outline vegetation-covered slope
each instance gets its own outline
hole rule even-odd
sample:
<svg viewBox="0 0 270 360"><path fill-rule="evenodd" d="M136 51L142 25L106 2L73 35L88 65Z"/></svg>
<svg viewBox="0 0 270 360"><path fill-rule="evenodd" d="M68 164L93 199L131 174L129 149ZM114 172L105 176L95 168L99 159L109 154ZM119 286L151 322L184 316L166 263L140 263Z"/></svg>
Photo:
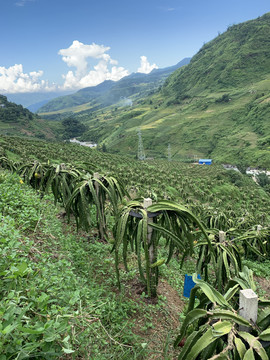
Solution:
<svg viewBox="0 0 270 360"><path fill-rule="evenodd" d="M257 166L270 168L270 126L269 122L270 106L270 12L259 18L229 27L227 31L203 46L188 65L175 71L166 81L164 86L150 97L145 97L145 92L139 99L134 97L133 106L123 107L115 105L99 108L94 105L86 104L60 110L49 114L57 119L71 115L84 123L89 129L83 134L82 139L97 142L101 145L105 144L108 151L123 153L136 156L138 144L137 130L141 128L144 147L148 157L166 157L169 143L173 159L187 159L202 157L212 157L214 161L231 163L244 166ZM118 84L130 94L135 90L131 80L136 78L137 74L121 80ZM115 96L119 98L118 87L110 88L109 94L104 92L103 104ZM154 72L147 76L155 76Z"/></svg>
<svg viewBox="0 0 270 360"><path fill-rule="evenodd" d="M64 96L58 97L50 101L39 109L38 112L41 113L60 110L62 109L74 107L87 103L95 99L103 93L107 91L114 85L114 81L105 81L99 85L92 87L88 87L80 90L73 94Z"/></svg>
<svg viewBox="0 0 270 360"><path fill-rule="evenodd" d="M167 80L163 88L153 96L136 102L132 108L122 109L108 108L91 114L82 112L74 115L88 124L90 130L84 135L85 139L104 142L109 151L113 151L135 155L137 151L137 129L141 127L143 140L147 156L162 157L166 156L169 142L174 159L201 157L213 157L215 161L266 167L270 167L269 137L270 133L269 117L270 113L270 30L270 14L266 14L260 18L230 27L226 32L207 44L195 55L187 66L174 72Z"/></svg>
<svg viewBox="0 0 270 360"><path fill-rule="evenodd" d="M51 197L45 197L42 201L36 192L21 181L18 175L12 175L0 170L0 217L1 225L0 229L1 313L0 347L2 359L31 358L52 359L129 359L150 358L151 350L140 345L146 342L153 343L154 352L157 350L155 337L148 333L149 326L155 317L160 315L158 309L150 309L139 295L135 300L116 291L110 244L105 245L97 241L95 230L89 234L83 233L77 234L75 229L62 223L60 209L55 208ZM167 320L167 327L164 331L162 343L166 341L167 331L174 331L168 315ZM140 323L140 328L136 327L135 314ZM169 310L164 306L164 312ZM159 304L163 307L161 300Z"/></svg>
<svg viewBox="0 0 270 360"><path fill-rule="evenodd" d="M27 109L22 106L8 101L6 96L0 95L0 134L11 135L24 135L30 137L44 138L51 139L56 139L55 134L51 128L52 126L48 122L43 120L38 116L34 114Z"/></svg>
<svg viewBox="0 0 270 360"><path fill-rule="evenodd" d="M245 359L244 352L253 353L253 344L247 336L256 336L255 340L269 340L269 302L265 302L258 289L261 310L256 324L239 316L239 290L248 288L257 289L250 269L243 267L242 260L247 258L250 266L258 266L251 260L258 257L264 266L257 267L258 274L268 275L269 261L269 196L246 175L224 170L221 166L205 166L159 161L137 161L72 144L49 143L12 137L0 137L0 166L18 173L12 175L0 169L0 217L2 225L0 229L1 276L2 320L0 342L3 355L11 359L22 357L62 358L139 359L185 359L187 348L191 347L190 360L207 360L210 356L237 351L230 337L247 339L241 348L241 356L235 355L232 360ZM194 304L195 292L191 295L186 317L183 323L183 279L185 273L194 273L195 269L205 280L194 280L198 285L195 289L198 301ZM150 196L155 204L148 210L159 218L148 221L146 210L141 208L141 219L130 212L128 199L139 195ZM115 174L129 192L123 197L115 197L109 184ZM109 229L107 243L102 242L96 230L101 221L98 214L103 203L103 217ZM150 270L155 274L157 294L143 280ZM76 235L74 227L74 216L79 229L83 226L83 220L89 219L89 228ZM252 335L240 332L237 323L253 327ZM53 208L53 196L56 204L67 210L70 226L64 222L66 213ZM269 354L269 349L264 350L256 345L254 349L265 360ZM147 266L154 246L157 261ZM219 343L212 346L204 351L210 340ZM183 254L184 266L181 270L179 254ZM195 320L202 317L209 321L204 324ZM28 184L38 191L39 196L29 189ZM178 338L179 314L182 325ZM157 210L161 204L168 210ZM188 338L178 346L185 334ZM98 170L101 177L92 174ZM116 288L120 281L124 286ZM178 202L167 201L168 197ZM207 311L210 303L212 312ZM118 189L123 188L118 181ZM155 199L165 199L158 203ZM162 230L162 237L157 235Z"/></svg>
<svg viewBox="0 0 270 360"><path fill-rule="evenodd" d="M105 81L97 86L89 87L80 90L74 94L54 99L39 109L38 113L48 113L63 110L70 112L83 110L80 108L76 109L77 106L84 105L83 108L85 111L88 107L90 111L97 108L103 108L103 107L118 103L118 105L123 106L132 104L132 100L126 101L126 98L130 97L134 100L136 98L141 98L158 89L158 87L162 85L167 77L178 68L183 66L189 63L190 58L185 58L176 65L162 69L155 69L150 74L134 73L116 82L110 81ZM50 114L46 114L47 118Z"/></svg>
<svg viewBox="0 0 270 360"><path fill-rule="evenodd" d="M164 88L164 92L170 94L176 98L188 95L198 95L205 91L209 92L214 91L230 90L234 88L241 88L244 86L250 86L254 83L267 79L270 73L270 53L269 49L270 41L270 12L263 16L237 25L230 26L227 31L206 44L199 51L192 59L188 67L176 71L167 82Z"/></svg>
<svg viewBox="0 0 270 360"><path fill-rule="evenodd" d="M252 224L268 221L268 208L270 208L270 197L252 179L234 171L228 171L217 165L203 166L172 161L172 162L159 160L155 161L138 161L122 156L105 153L76 144L66 143L54 143L43 141L30 140L14 137L0 137L0 154L14 161L22 161L26 163L34 160L46 163L49 159L51 163L67 163L88 169L92 172L97 172L115 177L123 182L128 190L135 196L152 197L157 200L165 197L179 201L184 204L188 204L202 218L207 221L213 211L224 214L236 224L243 218L245 223ZM234 204L233 212L231 205L233 200Z"/></svg>

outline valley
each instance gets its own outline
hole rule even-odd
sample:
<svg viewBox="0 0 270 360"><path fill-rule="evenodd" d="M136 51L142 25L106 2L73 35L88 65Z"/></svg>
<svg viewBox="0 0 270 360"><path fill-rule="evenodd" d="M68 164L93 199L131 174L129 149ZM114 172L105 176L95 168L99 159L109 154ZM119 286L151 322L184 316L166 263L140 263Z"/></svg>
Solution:
<svg viewBox="0 0 270 360"><path fill-rule="evenodd" d="M137 151L137 130L141 129L144 146L148 157L161 158L166 157L166 149L170 143L174 160L192 159L196 155L203 158L209 157L220 163L228 163L245 166L249 165L270 168L268 138L269 130L270 60L267 45L269 41L269 13L260 18L230 27L227 31L203 46L190 62L180 67L167 78L164 83L150 95L143 91L143 81L151 80L148 84L152 84L151 76L157 77L158 71L143 77L127 77L122 80L101 97L89 102L84 102L83 92L79 91L76 95L81 104L72 106L64 106L58 111L57 99L39 110L41 116L55 120L73 116L88 127L81 139L89 141L97 141L100 145L105 144L107 149L112 153L128 154L134 157ZM132 106L123 106L120 99L121 96L132 100ZM133 82L140 79L141 85L140 91L134 93ZM69 97L63 97L59 102L68 101ZM107 98L114 103L105 102Z"/></svg>

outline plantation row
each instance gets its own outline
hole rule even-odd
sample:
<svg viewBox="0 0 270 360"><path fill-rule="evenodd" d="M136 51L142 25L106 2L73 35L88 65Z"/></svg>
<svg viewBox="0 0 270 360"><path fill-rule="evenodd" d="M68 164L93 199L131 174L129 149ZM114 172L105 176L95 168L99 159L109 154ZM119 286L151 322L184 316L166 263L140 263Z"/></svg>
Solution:
<svg viewBox="0 0 270 360"><path fill-rule="evenodd" d="M214 227L225 231L232 227L241 227L246 229L259 224L269 224L270 197L249 178L233 171L226 171L220 166L200 166L175 162L157 161L139 162L126 157L108 154L73 144L57 143L48 143L41 141L33 141L12 137L0 137L0 154L14 161L28 162L30 159L45 162L49 159L51 163L66 163L81 167L91 172L97 172L120 179L132 197L150 197L154 200L163 199L171 199L186 205L208 226Z"/></svg>
<svg viewBox="0 0 270 360"><path fill-rule="evenodd" d="M258 231L254 222L236 219L237 210L231 212L231 220L224 214L207 214L201 223L198 216L205 210L197 202L188 208L176 202L165 199L161 199L149 206L140 199L130 200L129 187L123 185L119 180L107 174L102 176L96 173L98 163L112 172L120 169L117 158L109 164L109 156L92 151L92 161L81 162L80 166L60 164L56 166L49 161L44 162L34 161L25 163L21 162L16 163L6 157L0 159L2 167L18 172L23 180L42 194L53 192L55 203L59 202L65 209L69 219L74 218L78 228L82 227L87 231L93 226L90 214L95 212L100 239L110 241L113 245L117 281L120 288L120 261L128 272L128 260L132 252L136 254L139 279L145 286L149 297L155 297L159 278L159 267L170 262L175 253L181 254L182 264L187 256L193 256L196 260L197 273L201 274L204 280L199 280L194 276L196 285L192 292L187 314L179 336L174 343L176 347L186 336L187 338L178 359L196 359L199 354L201 359L217 358L214 354L219 354L218 358L246 359L254 358L254 351L262 359L268 359L268 355L262 346L260 341L270 340L270 302L260 301L263 309L256 324L237 315L239 290L247 288L255 289L251 271L242 265L242 257L256 256L262 259L269 258L269 228L266 217L259 212L260 221L266 226ZM163 164L163 168L149 180L154 181L157 187L162 187L162 179L169 167L169 183L177 181L180 170L185 171L183 164ZM208 167L198 171L196 167L188 169L190 174L202 171L212 178L218 169ZM131 173L137 168L155 171L154 164L133 163ZM77 157L85 154L84 149L66 146L66 150L74 149ZM186 189L193 189L192 179L183 178ZM261 198L258 190L255 198L261 201L262 205L268 205L268 198ZM238 325L245 325L252 329L251 333L239 330ZM128 170L128 159L122 159L121 168ZM16 151L16 155L26 158L26 149ZM170 189L177 200L181 185L178 190L174 187ZM220 186L227 186L219 171L216 180L220 177ZM226 239L220 239L219 229L226 230ZM210 181L209 190L215 188L216 184ZM210 192L201 195L209 201ZM180 192L186 201L190 206L190 199ZM238 200L236 191L234 195L234 205ZM7 156L13 149L4 149ZM132 175L134 180L138 176L138 172ZM166 255L162 258L158 258L161 252ZM207 211L217 211L209 206ZM196 295L200 303L194 303ZM201 182L206 189L207 182ZM217 191L216 196L222 196ZM122 174L118 171L119 179Z"/></svg>
<svg viewBox="0 0 270 360"><path fill-rule="evenodd" d="M64 224L58 217L60 207L54 207L52 196L45 196L41 199L37 192L21 181L18 175L0 170L0 273L1 320L0 331L0 360L15 359L97 359L101 360L112 359L127 360L140 358L149 352L140 345L144 342L133 330L134 321L128 318L135 313L142 317L151 315L151 310L142 302L137 304L129 298L115 292L115 275L113 271L113 258L110 252L110 245L94 241L95 235L86 236L82 231L77 235L72 226Z"/></svg>

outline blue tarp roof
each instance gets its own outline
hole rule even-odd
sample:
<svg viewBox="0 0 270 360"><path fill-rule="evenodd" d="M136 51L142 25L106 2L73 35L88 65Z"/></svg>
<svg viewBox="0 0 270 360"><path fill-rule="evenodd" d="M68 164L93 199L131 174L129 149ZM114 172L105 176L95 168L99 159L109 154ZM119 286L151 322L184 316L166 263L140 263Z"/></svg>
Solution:
<svg viewBox="0 0 270 360"><path fill-rule="evenodd" d="M209 164L207 165L212 164L212 159L199 159L199 164Z"/></svg>

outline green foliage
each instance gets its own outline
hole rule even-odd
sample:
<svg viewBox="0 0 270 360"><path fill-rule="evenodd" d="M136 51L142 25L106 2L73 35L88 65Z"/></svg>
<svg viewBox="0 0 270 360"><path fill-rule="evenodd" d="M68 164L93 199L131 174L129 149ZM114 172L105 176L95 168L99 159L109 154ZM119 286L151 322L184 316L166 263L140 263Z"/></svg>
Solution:
<svg viewBox="0 0 270 360"><path fill-rule="evenodd" d="M243 262L246 265L253 271L256 276L268 279L270 275L270 260L262 260L258 261L245 259Z"/></svg>
<svg viewBox="0 0 270 360"><path fill-rule="evenodd" d="M250 229L254 226L260 224L264 226L268 226L270 207L270 197L248 177L234 171L228 171L217 165L205 167L173 161L144 161L139 162L129 158L96 151L96 150L74 144L62 143L54 143L35 141L30 141L15 137L0 137L0 144L6 154L5 158L9 160L2 161L2 166L6 167L6 161L13 164L9 159L21 159L25 173L25 181L28 182L27 177L32 174L32 183L35 185L34 168L40 162L44 176L42 186L47 186L45 179L51 176L55 177L55 183L64 181L64 177L69 176L66 171L72 172L75 168L81 173L92 173L96 171L121 181L132 197L152 197L153 200L170 199L186 205L193 212L208 226L225 231L232 228ZM49 167L52 175L45 173ZM56 169L61 169L57 176ZM64 162L66 169L61 166Z"/></svg>
<svg viewBox="0 0 270 360"><path fill-rule="evenodd" d="M112 259L109 252L109 247L73 236L71 229L64 229L56 217L58 209L54 210L51 198L47 197L41 200L31 188L21 183L18 176L0 173L1 194L0 203L0 264L1 302L0 311L1 315L0 338L1 358L6 359L19 359L30 358L55 359L70 357L79 358L97 358L134 359L146 352L139 344L144 340L139 340L132 332L133 321L127 321L133 314L147 311L142 304L138 305L131 300L111 292L111 288L114 283L114 275L110 272Z"/></svg>
<svg viewBox="0 0 270 360"><path fill-rule="evenodd" d="M88 174L81 176L76 183L71 194L70 195L66 205L66 209L69 217L71 212L75 217L77 225L77 228L83 227L87 230L89 230L91 223L90 209L93 204L95 206L97 215L97 221L99 229L99 236L101 240L105 240L107 237L107 224L105 210L105 204L107 200L110 200L113 215L117 217L118 209L118 204L125 194L125 191L120 183L115 178L103 176L99 178Z"/></svg>
<svg viewBox="0 0 270 360"><path fill-rule="evenodd" d="M119 285L120 287L119 276L119 253L120 245L123 245L123 261L127 272L128 268L127 265L128 251L128 247L136 254L141 281L146 285L148 296L156 296L159 274L159 267L165 263L168 264L173 256L174 250L177 250L183 254L183 260L188 253L192 256L194 236L192 236L192 230L195 225L200 228L210 246L210 242L204 229L197 218L185 207L171 201L162 200L145 209L139 201L132 201L123 207L119 216L115 231L115 241L114 246L116 270ZM162 235L167 240L165 245L168 249L165 259L157 259L158 249L160 246L160 239ZM142 253L144 254L145 264L144 269L142 266ZM148 219L151 215L151 221Z"/></svg>
<svg viewBox="0 0 270 360"><path fill-rule="evenodd" d="M64 128L63 135L63 139L70 139L72 138L81 136L87 129L88 128L77 119L71 118L67 118L62 121L62 124Z"/></svg>
<svg viewBox="0 0 270 360"><path fill-rule="evenodd" d="M24 180L35 189L40 191L42 195L51 191L54 196L55 204L58 202L64 207L68 214L70 220L70 213L75 217L78 230L81 226L88 231L91 226L90 206L94 205L96 209L100 239L104 240L107 235L107 224L105 210L105 204L108 199L110 201L111 211L115 217L118 211L118 203L126 193L121 183L112 177L96 177L91 175L82 168L75 168L69 165L62 164L58 165L48 163L41 163L35 160L31 163L20 166L17 170ZM7 165L7 159L2 157L2 162L5 168Z"/></svg>
<svg viewBox="0 0 270 360"><path fill-rule="evenodd" d="M209 274L212 268L215 270L216 274L214 285L219 291L223 291L229 280L236 276L242 271L242 257L246 258L254 253L257 257L264 258L268 252L267 249L267 239L269 234L268 230L264 230L260 233L254 230L243 231L242 229L232 228L225 233L218 232L217 230L212 230L209 236L211 240L211 246L205 241L199 240L195 247L199 248L199 252L197 262L197 273L203 275L206 281L210 281Z"/></svg>
<svg viewBox="0 0 270 360"><path fill-rule="evenodd" d="M108 288L103 288L94 280L89 288L89 279L100 275L99 282L105 285L116 285L112 269L113 258L108 252L105 259L105 245L93 243L92 228L88 227L87 241L77 243L74 238L61 233L59 227L53 232L54 225L48 223L54 214L48 215L49 211L41 210L41 200L34 196L33 204L28 198L25 182L39 190L41 195L52 192L56 202L70 208L79 225L95 223L94 215L102 226L116 221L113 243L118 282L132 279L137 273L135 266L131 273L122 274L119 264L121 251L124 267L128 269L131 258L137 262L139 275L147 290L148 295L155 295L159 273L168 273L167 265L178 251L184 258L191 255L199 256L199 262L207 264L206 254L218 276L222 273L222 279L217 278L218 287L228 293L225 302L217 291L209 285L211 290L208 305L215 301L226 310L235 309L236 300L234 291L238 287L253 286L250 273L241 267L240 253L249 256L253 253L257 256L269 253L269 219L267 214L270 204L267 194L250 179L239 174L233 176L218 166L205 167L166 161L137 162L129 159L70 144L59 144L30 142L17 138L0 137L0 145L5 153L22 159L20 167L5 157L1 158L1 165L22 172L22 179L5 175L0 179L1 193L6 194L3 198L4 203L0 209L6 217L12 216L24 232L18 241L25 245L24 236L28 235L32 242L25 257L19 251L20 261L15 262L14 269L9 267L7 275L28 281L33 282L35 291L34 296L44 303L44 308L35 308L32 316L27 310L17 322L23 321L23 327L32 331L26 341L33 356L51 351L60 356L65 352L76 350L80 344L80 353L74 355L88 358L95 357L106 343L108 337L106 331L117 339L113 347L113 358L136 357L129 344L135 342L131 332L121 335L121 321L128 318L129 309L138 310L138 306L129 304L125 307L124 297L120 300L115 294L111 303L99 306L102 302L103 291L108 293ZM212 331L198 329L206 343L217 345L213 332L229 329L220 339L226 348L225 338L236 329L234 322L241 321L227 314L219 330L214 323ZM138 195L149 196L159 201L146 210L136 200L126 204L123 187L116 178L120 178L131 196ZM29 275L23 276L28 266L28 258L35 263L34 269L42 267L42 281L38 275L36 281L45 285L40 289ZM46 229L48 239L42 242L42 249L48 247L49 254L43 262L40 247L33 251L33 239L39 243L39 232ZM52 322L48 329L56 336L50 345L41 342L46 338L47 310ZM54 309L61 321L63 316L63 330L52 315L51 304L59 304L63 312ZM207 234L217 235L218 229L224 229L228 235L226 242L221 244L216 238ZM83 323L83 341L76 330L82 316L86 319ZM52 265L50 260L52 247L58 255ZM147 211L157 213L152 222L148 220ZM106 174L100 178L92 176L93 170ZM201 352L200 345L190 353L196 356ZM216 229L206 230L199 220ZM6 190L7 183L14 184L15 190ZM130 217L130 211L136 212L141 217ZM256 227L259 223L265 226L259 233ZM204 354L213 351L207 347L202 350ZM65 276L68 280L68 289L64 288ZM212 284L216 281L214 274L209 280ZM14 339L27 337L17 333ZM165 196L178 202L162 200ZM73 290L82 287L79 295ZM31 286L27 283L21 287L27 289ZM18 288L28 300L28 294ZM71 314L68 321L63 314ZM32 348L33 344L40 344L39 348ZM89 346L89 342L94 343L97 347ZM63 164L67 160L73 166ZM123 207L119 208L119 203L123 200ZM200 288L207 288L200 282ZM83 315L81 308L87 309ZM264 318L264 328L268 320ZM19 346L14 353L21 351ZM50 201L46 194L44 200ZM37 319L35 313L42 316ZM96 337L101 331L102 337ZM262 335L265 340L267 332ZM17 321L13 316L12 323ZM119 308L119 312L111 309ZM20 332L22 327L16 327ZM7 341L13 344L9 337Z"/></svg>
<svg viewBox="0 0 270 360"><path fill-rule="evenodd" d="M56 132L52 133L52 126L30 111L22 106L8 101L6 97L0 94L0 134L13 135L31 137L35 137L41 139L57 139Z"/></svg>
<svg viewBox="0 0 270 360"><path fill-rule="evenodd" d="M270 324L268 316L269 312L269 304L265 307L263 307L258 317L257 325L252 322L245 319L237 313L239 289L253 286L249 281L253 281L252 276L249 269L245 267L243 273L240 273L240 278L236 278L234 286L228 286L226 293L223 295L210 285L202 280L200 280L193 276L193 280L196 284L192 291L190 299L188 311L182 326L180 333L175 342L175 346L182 345L182 351L177 359L193 360L198 359L234 359L232 360L255 358L266 360L269 358L269 349L265 350L261 342L269 338L269 328ZM244 330L240 331L239 326L245 327L250 329L251 333ZM195 307L195 294L198 299ZM242 279L249 280L246 284Z"/></svg>
<svg viewBox="0 0 270 360"><path fill-rule="evenodd" d="M230 101L230 99L229 94L223 94L220 98L216 99L216 103L226 103Z"/></svg>
<svg viewBox="0 0 270 360"><path fill-rule="evenodd" d="M22 105L18 105L14 103L8 102L6 97L2 95L0 95L0 121L13 123L14 122L26 122L30 120L33 120L34 116L28 109L25 108L24 109Z"/></svg>
<svg viewBox="0 0 270 360"><path fill-rule="evenodd" d="M267 173L262 173L258 175L256 175L256 179L257 179L259 185L265 189L269 194L270 190L270 179L268 175L265 174Z"/></svg>

